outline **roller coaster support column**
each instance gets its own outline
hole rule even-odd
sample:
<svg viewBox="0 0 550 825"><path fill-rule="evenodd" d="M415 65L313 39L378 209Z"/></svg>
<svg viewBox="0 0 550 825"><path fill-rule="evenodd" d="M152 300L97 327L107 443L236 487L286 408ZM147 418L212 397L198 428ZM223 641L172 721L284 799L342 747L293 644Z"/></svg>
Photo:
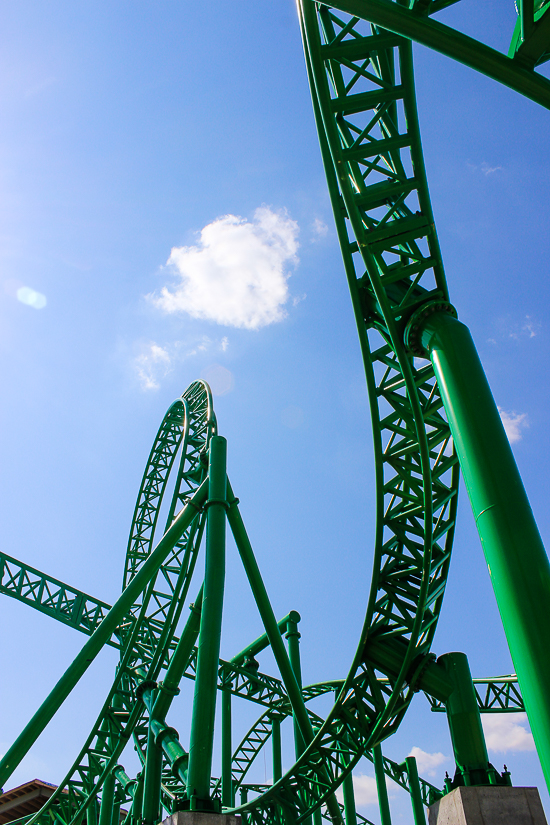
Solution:
<svg viewBox="0 0 550 825"><path fill-rule="evenodd" d="M221 747L222 753L222 804L226 807L233 807L234 801L232 774L232 736L231 693L228 691L221 690L222 716L222 743Z"/></svg>
<svg viewBox="0 0 550 825"><path fill-rule="evenodd" d="M381 825L391 825L391 819L389 803L381 745L379 744L373 748L373 758L380 815Z"/></svg>
<svg viewBox="0 0 550 825"><path fill-rule="evenodd" d="M431 359L436 375L476 521L498 605L546 781L550 788L550 627L549 616L550 594L550 566L503 426L468 328L453 317L448 306L432 303L418 310L409 322L405 337L412 351Z"/></svg>
<svg viewBox="0 0 550 825"><path fill-rule="evenodd" d="M289 659L298 685L301 689L302 683L299 641L302 636L298 630L298 623L301 618L297 611L291 611L287 625L287 631L285 635L288 645ZM296 717L294 714L294 726L295 748L296 758L299 758L305 748L305 743Z"/></svg>
<svg viewBox="0 0 550 825"><path fill-rule="evenodd" d="M273 777L273 782L276 783L282 776L282 763L281 740L281 729L280 718L275 715L272 719L272 747Z"/></svg>
<svg viewBox="0 0 550 825"><path fill-rule="evenodd" d="M447 674L455 686L446 703L447 714L457 771L462 776L463 785L495 784L495 770L490 768L480 714L471 677L467 656L463 653L453 652L440 656L437 663L444 667Z"/></svg>
<svg viewBox="0 0 550 825"><path fill-rule="evenodd" d="M142 815L143 825L154 825L160 820L160 808L162 761L162 751L164 751L173 768L179 769L184 783L186 779L187 756L179 744L177 733L166 725L165 719L174 698L179 692L179 683L189 663L199 631L203 594L202 586L194 603L190 607L191 612L171 659L163 681L155 691L154 683L143 691L142 697L150 715L145 767L143 810Z"/></svg>
<svg viewBox="0 0 550 825"><path fill-rule="evenodd" d="M206 497L206 482L203 482L192 497L182 509L170 527L117 600L96 630L82 648L66 671L19 736L0 761L0 787L7 780L58 710L103 647L109 640L137 597L157 572L175 544L195 518Z"/></svg>
<svg viewBox="0 0 550 825"><path fill-rule="evenodd" d="M415 825L426 825L426 821L422 799L416 760L412 755L406 758L404 763L408 774L410 795L413 812L413 817Z"/></svg>
<svg viewBox="0 0 550 825"><path fill-rule="evenodd" d="M229 502L228 519L250 586L284 684L295 717L306 746L313 740L314 734L307 709L303 697L281 637L279 628L248 536L238 506L238 500L234 495L230 482L227 480L227 497ZM333 823L342 824L342 818L339 806L335 797L330 795L325 803Z"/></svg>
<svg viewBox="0 0 550 825"><path fill-rule="evenodd" d="M207 502L206 561L203 599L197 657L197 664L190 740L188 782L188 797L191 810L213 810L213 803L210 798L210 786L217 688L225 574L226 480L226 440L219 436L212 436L209 450L209 485Z"/></svg>

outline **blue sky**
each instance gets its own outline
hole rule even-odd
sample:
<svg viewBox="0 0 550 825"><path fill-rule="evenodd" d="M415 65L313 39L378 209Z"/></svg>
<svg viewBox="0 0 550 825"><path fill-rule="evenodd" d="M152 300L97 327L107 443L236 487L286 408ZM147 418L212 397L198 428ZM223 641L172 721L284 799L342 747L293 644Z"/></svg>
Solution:
<svg viewBox="0 0 550 825"><path fill-rule="evenodd" d="M228 438L229 470L277 615L301 611L304 682L344 676L354 650L367 600L372 560L374 495L369 421L362 365L315 133L296 12L291 0L228 3L124 2L8 2L0 9L0 99L4 115L0 138L0 354L3 386L1 416L1 529L5 551L108 602L120 591L127 534L146 456L165 409L195 378L212 380L220 432ZM549 360L548 111L447 59L415 46L418 105L430 191L453 302L473 333L497 402L507 417L516 457L544 539L550 536L546 488L550 458L547 367ZM476 677L510 673L512 667L464 489L450 581L433 651L465 650ZM82 644L82 637L5 598L0 603L3 661L1 750L12 741ZM115 657L104 652L9 784L18 784L35 776L56 783L72 760L107 690ZM401 761L414 747L424 752L423 774L437 785L452 766L445 716L432 714L419 696L386 752ZM506 52L515 20L514 3L461 1L438 18ZM506 761L515 785L537 785L548 799L524 719L508 716L506 722L522 728L490 730L491 759L499 770ZM223 655L231 656L262 631L235 554L230 546ZM357 770L360 811L378 823L368 764ZM395 822L412 822L409 801L397 791L391 799ZM227 286L219 286L219 256L236 262ZM183 701L172 722L184 735L189 722ZM192 288L182 292L179 270L193 271ZM268 765L259 767L258 782L270 774ZM214 302L203 284L217 284ZM262 282L249 288L255 272Z"/></svg>

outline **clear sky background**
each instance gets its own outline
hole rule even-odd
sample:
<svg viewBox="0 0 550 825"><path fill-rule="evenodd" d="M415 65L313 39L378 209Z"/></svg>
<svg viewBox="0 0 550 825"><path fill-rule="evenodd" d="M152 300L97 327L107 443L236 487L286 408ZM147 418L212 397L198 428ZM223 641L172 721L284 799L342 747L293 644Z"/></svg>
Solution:
<svg viewBox="0 0 550 825"><path fill-rule="evenodd" d="M0 183L1 535L5 551L110 603L120 591L127 537L141 475L156 430L168 405L198 376L212 381L220 433L228 438L229 472L277 614L300 610L304 683L344 676L355 648L368 596L372 563L374 498L370 428L362 364L315 132L296 11L292 0L184 3L171 0L82 0L78 3L7 0L0 5ZM429 184L452 300L474 335L497 402L503 410L516 455L544 540L550 540L547 482L550 462L548 377L549 351L548 147L549 111L443 57L415 46L418 103ZM7 598L1 600L0 752L10 744L82 645L84 637ZM452 569L433 652L466 651L475 677L511 673L512 666L464 489ZM71 763L102 703L117 659L105 651L8 784L9 788L34 777L57 783ZM445 716L432 714L420 695L385 751L399 762L415 748L421 773L440 787L446 770L453 770ZM499 771L505 761L516 785L538 785L546 805L548 799L525 716L491 717L488 735L490 757ZM513 2L463 0L438 18L506 52L516 18ZM232 656L262 631L235 552L229 546L226 612L222 656ZM356 769L359 811L378 823L370 765ZM391 789L395 822L413 822L407 796ZM183 700L170 718L186 741L188 710ZM255 769L257 782L270 777L269 760ZM262 290L249 291L250 275L260 273ZM181 270L191 273L188 290L182 290Z"/></svg>

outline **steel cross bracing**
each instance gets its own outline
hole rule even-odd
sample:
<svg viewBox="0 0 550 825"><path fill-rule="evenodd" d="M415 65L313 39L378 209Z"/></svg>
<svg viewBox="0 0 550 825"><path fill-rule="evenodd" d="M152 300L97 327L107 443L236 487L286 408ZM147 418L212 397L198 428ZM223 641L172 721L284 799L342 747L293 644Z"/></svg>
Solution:
<svg viewBox="0 0 550 825"><path fill-rule="evenodd" d="M268 708L259 718L243 739L232 756L232 774L235 794L241 787L247 773L262 748L270 739L274 717L281 721L292 712L283 683L273 677L220 660L219 679L219 690L230 690L233 695L251 700ZM34 586L26 593L6 587L2 591L42 610L35 598L36 592L56 593L56 586L61 593L69 592L74 603L81 604L85 600L92 605L101 605L104 613L108 611L110 606L78 591L10 557L6 557L11 565L10 581L26 578L30 569ZM490 679L473 679L480 712L514 712L523 711L524 707L516 676L507 676ZM303 687L303 695L306 702L321 695L339 690L344 682L340 680ZM407 790L408 776L401 766L384 756L384 766L387 775ZM175 799L182 791L181 785L171 773L171 764L165 763L166 778L163 782L163 790L169 799ZM133 732L140 752L144 753L147 728L147 714L145 711ZM88 622L79 625L67 620L65 612L47 609L48 614L87 633L93 632L96 626ZM433 801L441 792L425 780L419 779L423 799ZM196 648L194 648L184 677L194 679L195 672ZM444 712L445 704L426 693L433 710ZM54 604L65 604L66 600L65 596L53 600ZM319 723L319 717L310 714L313 722ZM365 756L372 758L369 750ZM175 638L171 646L178 642Z"/></svg>
<svg viewBox="0 0 550 825"><path fill-rule="evenodd" d="M148 716L139 696L144 687L157 679L176 644L175 630L187 592L201 531L198 526L202 517L198 513L195 525L184 533L185 541L178 542L120 627L121 662L114 682L101 713L75 763L42 815L48 818L48 810L55 810L57 818L65 822L75 821L85 812L112 771L130 735L134 734L140 750L144 750ZM251 822L276 818L284 805L295 804L302 816L330 794L366 749L367 739L355 730L354 714L360 697L369 700L373 692L379 703L392 695L389 681L374 683L364 678L370 667L361 665L356 676L348 680L336 706L341 719L333 712L328 725L318 718L313 719L321 729L314 743L277 787L271 788L246 806ZM168 477L177 449L175 445L180 434L184 449L175 494L181 500L201 482L203 473L196 441L188 449L185 435L190 431L185 419L195 414L194 406L177 402L167 413L153 446L138 499L129 548L127 568L135 573L152 547L154 529ZM291 709L284 688L279 680L220 661L220 686L287 715ZM196 418L211 409L206 388L194 385L183 399L195 398ZM65 618L35 598L36 587L24 592L7 586L6 593L23 598L34 606ZM94 632L93 625L74 622L74 626L86 633ZM311 698L327 688L315 687L305 691L305 698ZM189 658L186 676L194 676L194 653ZM193 460L192 486L186 469L190 452ZM214 428L202 424L205 442ZM44 584L49 580L34 570L33 575ZM171 587L168 594L163 593L158 581ZM169 515L170 520L178 504L172 504ZM61 590L61 584L49 579L51 592L52 582ZM71 588L75 601L80 595Z"/></svg>
<svg viewBox="0 0 550 825"><path fill-rule="evenodd" d="M120 648L120 662L105 704L71 770L41 811L25 822L79 824L85 812L93 825L100 792L102 807L129 801L128 825L154 825L158 820L144 798L144 787L157 770L164 807L192 803L192 789L187 787L188 754L164 719L178 685L165 689L164 714L158 717L157 705L177 660L178 674L201 682L200 650L195 645L204 614L197 605L179 640L177 634L205 529L225 510L282 677L271 677L242 663L222 662L215 653L214 689L252 701L267 708L232 755L220 781L207 775L208 804L222 795L225 809L239 812L248 825L301 822L320 815L341 822L342 810L333 795L360 759L396 730L424 674L444 594L455 525L458 483L458 463L434 370L420 344L420 327L431 313L452 315L426 181L417 120L410 41L353 14L355 9L370 9L400 20L406 37L424 16L449 4L448 0L414 0L409 10L383 0L335 0L341 11L306 0L299 0L299 12L319 138L363 354L373 424L377 487L377 521L373 578L363 630L347 679L301 689L297 667L282 645L229 481L225 498L208 493L214 477L211 443L221 450L209 389L197 381L169 408L154 441L139 492L128 544L123 586L130 597L109 625L110 607L6 555L1 556L1 591L94 637L107 625L111 635L102 642ZM527 76L520 62L546 60L547 3L533 8L523 0L510 85L546 95L548 82ZM298 757L293 767L270 787L243 782L254 759L273 734L273 722L294 715ZM522 710L524 702L512 677L476 682L477 706L484 712ZM131 735L144 766L142 774L131 780L117 762ZM383 771L414 795L409 767L383 758ZM305 701L334 691L335 704L325 720L306 710ZM161 507L172 470L176 473L174 494L167 508L165 534L156 546ZM416 789L425 805L442 793L422 779ZM26 729L14 747L19 755L35 741ZM223 787L241 791L242 804L235 809ZM151 746L153 729L163 752L160 763ZM0 781L9 767L10 751L0 762ZM442 709L441 698L430 698L434 710ZM182 513L187 514L177 535L173 532ZM421 30L443 33L427 21Z"/></svg>
<svg viewBox="0 0 550 825"><path fill-rule="evenodd" d="M413 694L407 684L414 660L428 652L434 633L446 581L455 521L459 470L432 365L414 361L403 345L403 329L414 311L429 301L446 308L448 296L427 188L417 123L410 44L361 20L306 0L300 6L305 51L321 146L364 357L375 437L378 507L375 572L364 632L352 674L362 671L366 690L357 705L370 711L356 721L373 745L396 728ZM378 644L402 641L404 653L399 673L385 673L392 681L386 695L379 695L377 661L369 657L369 638L375 637Z"/></svg>
<svg viewBox="0 0 550 825"><path fill-rule="evenodd" d="M127 620L118 626L117 631L120 640L121 658L114 682L100 714L83 748L69 772L49 801L64 821L69 822L77 809L85 810L110 771L115 767L117 758L144 713L143 705L136 696L136 689L145 679L155 680L166 662L190 583L205 520L199 514L190 527L174 545L167 558L134 605ZM126 564L124 583L126 587L152 549L155 527L171 467L180 447L181 455L174 495L167 520L172 521L177 508L199 485L205 473L200 457L216 427L209 390L203 382L195 382L178 401L171 406L162 422L148 460L133 519ZM78 628L92 633L93 628L84 628L79 623Z"/></svg>

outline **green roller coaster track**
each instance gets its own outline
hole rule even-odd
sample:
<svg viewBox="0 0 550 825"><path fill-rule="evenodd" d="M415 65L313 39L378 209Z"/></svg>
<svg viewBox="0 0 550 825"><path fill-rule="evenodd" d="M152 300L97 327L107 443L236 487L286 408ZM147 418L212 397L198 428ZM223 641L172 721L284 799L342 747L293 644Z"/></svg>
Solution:
<svg viewBox="0 0 550 825"><path fill-rule="evenodd" d="M0 554L0 591L89 636L83 648L0 762L0 785L8 779L105 644L117 648L120 659L102 710L68 773L42 810L18 823L113 825L125 805L127 825L157 825L165 811L233 812L250 825L321 822L369 823L355 811L351 771L363 756L374 762L382 821L390 823L384 775L410 792L415 822L422 822L422 809L458 785L508 785L509 773L498 774L488 760L479 713L527 711L545 774L550 782L549 634L543 608L550 594L550 569L503 430L469 334L450 302L426 179L415 99L411 40L416 40L474 68L550 109L550 82L533 70L550 57L550 3L520 2L518 21L507 57L429 17L456 0L335 0L329 4L300 0L298 6L315 119L364 362L374 437L377 521L372 584L355 655L346 678L302 687L297 612L275 618L225 467L225 440L219 436L208 385L195 381L166 413L154 441L143 476L130 531L121 595L113 607L5 554ZM472 680L463 654L446 654L436 660L431 647L444 596L455 527L460 470L464 477L490 570L517 675ZM413 756L398 764L382 755L381 744L397 730L415 693L423 691L434 712L447 712L457 771L440 790L418 776ZM231 530L266 632L228 662L218 658L223 608L226 522ZM166 719L183 677L195 682L189 745L185 748ZM232 751L231 697L259 704L260 716ZM256 757L271 745L274 783L261 785L245 782ZM292 718L296 760L283 776L281 755L281 724ZM221 695L221 773L211 776L217 692ZM143 769L131 778L119 761L131 739ZM261 673L257 656L270 647L280 676ZM321 696L333 696L333 707L323 719L307 703ZM204 543L205 581L197 572L197 562ZM167 491L167 519L163 531L158 521ZM188 616L183 612L189 596L195 597ZM335 796L342 785L343 803Z"/></svg>

